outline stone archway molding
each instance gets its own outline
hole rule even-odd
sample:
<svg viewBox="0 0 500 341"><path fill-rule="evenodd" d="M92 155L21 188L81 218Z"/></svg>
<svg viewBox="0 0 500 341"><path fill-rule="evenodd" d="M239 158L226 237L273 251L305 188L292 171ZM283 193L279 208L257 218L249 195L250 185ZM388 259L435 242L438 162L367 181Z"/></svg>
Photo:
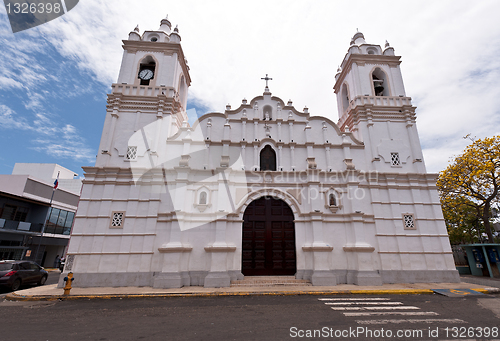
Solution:
<svg viewBox="0 0 500 341"><path fill-rule="evenodd" d="M290 194L279 189L273 188L264 188L251 192L250 191L244 200L240 205L235 213L239 216L239 220L243 220L244 213L249 204L253 201L265 196L270 196L275 198L280 199L287 203L290 208L291 208L294 215L295 219L301 215L300 206L296 199Z"/></svg>

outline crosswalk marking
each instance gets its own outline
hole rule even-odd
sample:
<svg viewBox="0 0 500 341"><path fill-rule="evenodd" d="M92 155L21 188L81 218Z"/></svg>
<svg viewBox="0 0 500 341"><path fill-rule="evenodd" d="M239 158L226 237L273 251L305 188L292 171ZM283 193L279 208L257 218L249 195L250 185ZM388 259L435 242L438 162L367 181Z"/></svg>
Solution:
<svg viewBox="0 0 500 341"><path fill-rule="evenodd" d="M331 309L336 310L392 310L396 309L401 310L411 310L415 309L416 310L420 309L420 308L413 306L394 306L390 307L384 306L379 306L375 307L331 307Z"/></svg>
<svg viewBox="0 0 500 341"><path fill-rule="evenodd" d="M352 317L373 316L397 315L416 316L432 316L439 315L438 313L434 312L424 312L420 311L402 312L388 311L390 312L384 311L386 312L348 312L342 313L346 316Z"/></svg>
<svg viewBox="0 0 500 341"><path fill-rule="evenodd" d="M385 324L422 323L428 324L435 323L447 323L451 324L468 323L459 319L445 319L433 318L440 314L430 311L420 311L420 308L415 306L407 306L402 302L391 301L392 298L370 297L368 298L319 298L318 300L329 306L333 310L342 312L347 317L356 317L360 318L365 317L382 317L382 319L364 319L356 320L356 323L363 325L381 325ZM430 318L415 318L420 316Z"/></svg>
<svg viewBox="0 0 500 341"><path fill-rule="evenodd" d="M325 302L326 305L403 305L403 303L401 302L365 302L359 301L357 302Z"/></svg>
<svg viewBox="0 0 500 341"><path fill-rule="evenodd" d="M451 324L458 323L468 323L464 321L459 319L392 319L390 320L357 320L356 322L359 324L370 324L368 325L375 324L386 324L393 323L391 324L412 323L447 323Z"/></svg>

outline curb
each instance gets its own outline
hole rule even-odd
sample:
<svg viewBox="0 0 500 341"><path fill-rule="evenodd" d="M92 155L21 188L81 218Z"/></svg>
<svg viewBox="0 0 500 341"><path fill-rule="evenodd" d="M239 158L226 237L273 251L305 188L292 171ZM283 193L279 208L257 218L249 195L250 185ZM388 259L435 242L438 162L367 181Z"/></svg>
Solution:
<svg viewBox="0 0 500 341"><path fill-rule="evenodd" d="M182 297L213 297L236 296L288 296L311 295L356 295L360 294L365 295L411 295L434 294L433 290L429 289L399 289L395 290L343 290L321 291L278 291L256 292L218 292L196 293L170 293L148 294L107 294L85 295L21 295L14 293L6 294L5 299L11 301L32 301L79 300L102 299L122 299L145 298L159 298ZM500 289L494 288L477 288L473 290L486 294L499 293Z"/></svg>

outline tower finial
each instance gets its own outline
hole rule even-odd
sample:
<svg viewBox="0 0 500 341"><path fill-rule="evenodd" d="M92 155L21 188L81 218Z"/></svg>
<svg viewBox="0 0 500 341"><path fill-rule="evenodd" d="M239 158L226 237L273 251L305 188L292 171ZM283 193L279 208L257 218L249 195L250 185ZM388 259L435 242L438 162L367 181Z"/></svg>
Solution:
<svg viewBox="0 0 500 341"><path fill-rule="evenodd" d="M170 34L171 28L171 24L169 20L168 19L168 13L165 18L161 20L161 22L159 30L162 31L167 32L165 33Z"/></svg>
<svg viewBox="0 0 500 341"><path fill-rule="evenodd" d="M139 27L139 25L137 25L134 30L135 32L139 33L140 32Z"/></svg>

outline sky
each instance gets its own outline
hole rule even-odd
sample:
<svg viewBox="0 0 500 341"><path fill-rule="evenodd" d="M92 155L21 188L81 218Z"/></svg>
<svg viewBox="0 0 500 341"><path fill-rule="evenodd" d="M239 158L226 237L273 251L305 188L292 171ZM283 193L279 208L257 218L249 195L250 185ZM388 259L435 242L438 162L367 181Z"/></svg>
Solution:
<svg viewBox="0 0 500 341"><path fill-rule="evenodd" d="M500 1L426 1L344 1L325 0L307 1L259 1L81 0L70 12L45 24L13 34L4 7L0 8L0 174L10 174L16 162L57 163L82 176L82 167L94 165L106 112L106 97L117 78L123 53L122 42L138 24L141 31L158 29L161 19L167 15L174 27L178 25L183 50L189 63L192 82L188 97L188 112L193 116L211 112L223 112L227 103L237 108L244 97L249 100L263 93L265 74L274 79L269 84L271 92L285 101L292 100L295 107L300 110L307 106L311 115L324 116L338 122L336 98L333 89L335 74L347 51L351 38L359 29L368 43L384 46L386 39L402 59L401 67L406 93L417 108L417 126L428 172L438 173L471 142L465 136L480 138L500 135L500 25L498 21Z"/></svg>

